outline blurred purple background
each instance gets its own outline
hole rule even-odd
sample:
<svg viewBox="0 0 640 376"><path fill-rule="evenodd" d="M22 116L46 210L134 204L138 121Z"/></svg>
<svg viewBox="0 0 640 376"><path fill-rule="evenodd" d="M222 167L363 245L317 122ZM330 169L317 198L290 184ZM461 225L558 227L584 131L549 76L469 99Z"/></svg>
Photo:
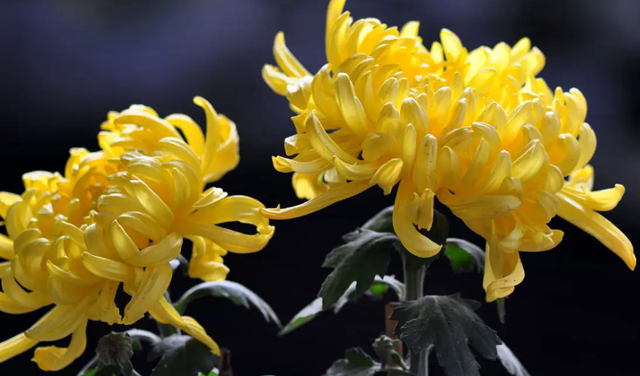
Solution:
<svg viewBox="0 0 640 376"><path fill-rule="evenodd" d="M205 115L191 102L194 95L204 96L221 112L237 122L241 142L241 165L218 184L232 193L252 195L270 206L296 204L289 177L272 169L270 156L283 153L283 139L293 133L288 105L261 81L261 65L274 62L270 51L275 33L284 30L288 46L312 73L323 65L326 1L265 0L99 1L44 1L0 1L0 104L3 171L2 190L21 192L21 173L37 169L63 170L69 147L81 146L97 150L96 134L108 110L121 110L136 102L154 107L162 116L183 111L202 123ZM620 206L607 215L638 245L640 198L638 105L640 81L640 2L636 0L594 1L508 0L348 0L346 8L357 18L373 16L392 26L411 20L421 21L420 34L429 46L444 26L456 32L469 49L502 41L513 44L525 35L546 54L547 65L541 74L550 86L577 87L585 94L589 105L587 120L597 132L599 144L594 163L597 189L623 183L628 190ZM479 312L501 335L533 375L638 375L637 364L640 307L636 304L640 282L614 255L584 233L559 220L554 224L566 232L564 243L554 252L523 256L528 277L507 302L507 325L498 324L493 305L484 306ZM235 375L319 375L349 347L357 345L366 347L383 329L383 304L367 302L348 308L336 318L329 314L286 337L278 339L276 327L262 323L260 316L218 298L196 302L188 313L199 319L218 342L232 350ZM272 243L257 255L229 255L230 278L245 284L268 300L285 323L314 297L327 271L320 268L324 255L340 243L340 235L355 228L392 201L375 189L303 219L275 223L278 229ZM480 275L454 276L444 261L427 278L427 292L438 293L463 292L464 296L483 300ZM40 316L41 312L24 316L0 315L0 340L25 329ZM92 354L98 338L110 328L93 322L87 353L60 375L73 375ZM0 375L21 371L30 374L38 372L28 353L0 366ZM482 243L459 223L452 221L453 235ZM482 362L484 375L507 375L493 362ZM192 285L193 281L176 281L176 293Z"/></svg>

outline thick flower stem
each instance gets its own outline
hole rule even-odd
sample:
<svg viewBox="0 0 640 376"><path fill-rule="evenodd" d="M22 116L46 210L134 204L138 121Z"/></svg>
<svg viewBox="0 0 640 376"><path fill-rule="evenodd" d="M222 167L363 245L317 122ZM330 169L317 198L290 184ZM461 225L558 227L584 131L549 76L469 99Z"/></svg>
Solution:
<svg viewBox="0 0 640 376"><path fill-rule="evenodd" d="M423 297L423 291L424 279L426 272L426 266L422 266L416 270L409 270L406 256L403 256L404 276L404 281L406 290L405 297L405 301L417 300ZM416 374L418 374L420 363L420 354L410 354L410 371Z"/></svg>

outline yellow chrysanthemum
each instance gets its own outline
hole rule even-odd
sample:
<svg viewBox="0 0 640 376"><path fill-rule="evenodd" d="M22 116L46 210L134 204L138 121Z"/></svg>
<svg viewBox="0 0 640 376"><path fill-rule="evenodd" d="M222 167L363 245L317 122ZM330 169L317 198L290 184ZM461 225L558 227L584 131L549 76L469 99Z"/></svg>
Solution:
<svg viewBox="0 0 640 376"><path fill-rule="evenodd" d="M242 253L258 251L266 245L274 230L258 212L263 206L256 200L242 196L229 196L219 188L204 189L207 183L218 179L238 163L237 135L234 124L222 116L218 116L208 102L201 98L195 99L207 112L207 138L203 134L198 125L184 115L173 115L161 120L150 107L134 106L120 114L111 113L99 138L103 152L89 153L83 149L73 149L64 175L39 172L24 175L26 192L22 196L0 193L0 214L5 218L8 237L0 236L0 256L10 261L0 264L3 291L0 295L0 310L9 313L24 313L55 303L54 308L29 330L0 344L0 362L22 353L42 341L55 341L73 334L68 349L52 346L37 348L34 359L43 370L59 370L81 355L86 345L86 327L88 319L130 325L150 312L158 322L170 324L185 331L219 353L219 347L193 318L180 316L164 296L173 275L169 262L179 256L184 236L192 239L194 246L188 274L207 281L224 279L228 271L221 258L228 250ZM259 234L245 235L217 225L231 222L253 223ZM131 297L122 318L114 300L120 283ZM174 128L181 129L187 141Z"/></svg>
<svg viewBox="0 0 640 376"><path fill-rule="evenodd" d="M544 81L534 77L544 66L544 56L524 38L512 48L502 42L492 49L483 47L468 53L455 34L445 30L441 34L442 44L435 42L430 52L420 45L417 22L407 23L400 33L371 19L357 21L352 25L347 13L341 13L344 0L333 0L329 6L327 26L327 54L329 63L311 77L285 47L281 33L276 37L274 52L281 71L266 65L262 76L276 92L285 95L298 115L292 118L298 134L285 139L285 152L294 158L274 157L274 167L281 172L294 172L293 184L298 196L309 200L292 208L263 209L264 216L275 219L295 218L318 210L377 185L388 195L399 181L394 212L394 229L405 247L419 257L432 257L442 248L419 232L432 226L434 196L446 205L473 230L487 239L488 249L485 285L488 300L509 294L524 276L518 251L540 251L552 248L562 239L562 232L548 228L547 224L557 213L602 240L632 268L636 265L632 247L626 236L592 210L611 209L621 197L623 188L591 193L581 192L582 201L573 201L587 209L571 211L567 193L573 183L565 183L564 177L586 166L595 151L596 141L591 127L584 122L587 110L586 100L576 88L567 93L558 88L553 94Z"/></svg>
<svg viewBox="0 0 640 376"><path fill-rule="evenodd" d="M83 225L84 218L108 185L107 176L117 171L115 166L102 157L101 153L89 153L83 149L73 149L64 175L39 171L24 175L25 192L20 196L4 192L0 193L0 214L5 220L8 236L0 236L2 252L0 256L8 261L1 264L2 293L0 293L0 311L13 314L27 313L52 304L56 306L31 328L0 345L0 362L22 353L42 341L55 341L71 335L72 339L67 349L50 346L37 348L34 359L43 370L58 370L66 366L83 353L86 343L86 327L88 319L101 320L104 312L97 307L104 302L108 287L82 265L81 258L84 243L82 231L77 227Z"/></svg>
<svg viewBox="0 0 640 376"><path fill-rule="evenodd" d="M144 282L133 294L132 301L141 301L139 306L129 305L122 323L129 324L136 321L162 299L171 278L169 262L178 256L185 237L193 241L194 249L190 275L207 280L225 279L227 269L222 265L220 256L229 251L240 253L256 252L262 249L273 235L274 229L258 211L264 206L256 200L245 196L229 196L219 188L212 187L203 192L206 182L222 176L227 171L219 171L217 166L203 163L204 157L215 158L219 146L225 142L220 136L221 122L227 120L216 115L209 103L197 97L195 101L207 111L208 134L205 140L202 134L192 136L202 141L197 147L193 147L179 136L149 137L158 134L167 135L176 129L169 122L152 115L152 109L129 109L113 119L113 124L123 124L130 132L125 140L122 135L107 146L112 151L117 147L126 150L116 159L123 171L109 177L112 184L108 193L100 197L95 215L98 236L87 244L88 250L83 261L93 272L106 278L113 278L114 260L119 261L122 275L127 275L126 268L147 266L162 267L149 281L148 287ZM231 222L241 222L255 226L258 234L248 235L219 226ZM125 282L125 291L129 288ZM222 163L221 168L228 168ZM138 136L146 133L144 138Z"/></svg>

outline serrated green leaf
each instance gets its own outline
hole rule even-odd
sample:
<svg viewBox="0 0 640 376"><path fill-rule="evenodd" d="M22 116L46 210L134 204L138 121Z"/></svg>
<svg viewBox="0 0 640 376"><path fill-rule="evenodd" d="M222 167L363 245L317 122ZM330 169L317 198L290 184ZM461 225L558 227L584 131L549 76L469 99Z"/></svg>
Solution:
<svg viewBox="0 0 640 376"><path fill-rule="evenodd" d="M236 304L249 309L253 306L259 310L267 322L273 321L278 327L282 326L277 316L271 307L255 293L246 287L236 282L224 280L226 281L204 282L197 285L185 292L178 302L174 305L178 312L183 313L186 309L187 305L192 301L206 296L223 297L231 300Z"/></svg>
<svg viewBox="0 0 640 376"><path fill-rule="evenodd" d="M446 241L445 255L449 258L453 269L456 273L463 272L469 272L474 270L481 272L484 270L485 254L483 250L474 244L462 239L452 238L448 238Z"/></svg>
<svg viewBox="0 0 640 376"><path fill-rule="evenodd" d="M196 376L200 372L208 374L218 363L219 358L211 352L209 348L197 340L189 336L183 335L173 335L169 337L163 338L161 342L155 345L149 353L149 359L152 360L162 357L159 362L152 372L150 376L172 376L176 375L191 376Z"/></svg>
<svg viewBox="0 0 640 376"><path fill-rule="evenodd" d="M469 346L473 346L479 354L488 359L495 359L497 355L497 347L501 342L494 331L485 324L473 311L479 307L479 303L469 300L462 299L457 295L450 296L426 296L418 300L405 302L392 312L391 319L399 321L394 332L409 348L412 353L417 354L434 344L439 364L443 367L448 376L479 376L479 366Z"/></svg>
<svg viewBox="0 0 640 376"><path fill-rule="evenodd" d="M449 225L445 216L436 210L434 210L434 216L432 226L429 231L423 230L419 231L432 241L438 244L444 244L449 232ZM395 243L396 249L400 252L403 258L406 271L418 271L423 265L426 269L439 257L440 253L430 258L422 258L414 255L404 248L400 241Z"/></svg>
<svg viewBox="0 0 640 376"><path fill-rule="evenodd" d="M363 295L369 288L373 282L376 275L385 275L392 255L392 244L398 240L394 234L386 233L381 233L365 229L361 229L343 236L347 243L335 249L327 255L323 266L334 268L331 274L327 277L322 285L319 295L323 300L323 308L327 309L333 306L350 286L352 282L356 282L356 287L354 293L356 299Z"/></svg>
<svg viewBox="0 0 640 376"><path fill-rule="evenodd" d="M337 361L326 371L326 376L372 376L377 372L381 370L380 364L376 362L360 348L353 348L345 351L345 358Z"/></svg>
<svg viewBox="0 0 640 376"><path fill-rule="evenodd" d="M83 376L95 376L96 374L96 370L94 369L92 369L82 375Z"/></svg>
<svg viewBox="0 0 640 376"><path fill-rule="evenodd" d="M512 375L517 376L531 376L515 355L504 343L497 346L497 353L500 360L505 369Z"/></svg>

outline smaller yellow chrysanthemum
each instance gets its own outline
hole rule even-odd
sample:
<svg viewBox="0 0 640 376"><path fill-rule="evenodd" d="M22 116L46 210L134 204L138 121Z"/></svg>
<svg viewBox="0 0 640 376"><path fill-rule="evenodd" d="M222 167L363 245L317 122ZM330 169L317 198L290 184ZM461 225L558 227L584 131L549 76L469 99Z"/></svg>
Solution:
<svg viewBox="0 0 640 376"><path fill-rule="evenodd" d="M24 174L25 192L20 196L4 192L0 193L0 214L5 220L8 237L0 236L0 257L10 260L0 264L2 285L0 296L0 311L15 314L30 312L52 304L56 306L39 321L26 331L0 344L0 363L25 351L43 341L56 341L72 334L72 338L68 348L49 346L36 349L34 360L41 369L52 371L62 369L82 354L86 345L86 327L88 319L99 320L104 312L96 308L104 300L105 288L98 278L85 268L80 261L82 250L82 232L75 226L81 226L84 218L108 185L107 176L116 171L116 166L101 157L101 153L89 153L83 149L73 149L66 168L64 177L59 174L40 171Z"/></svg>
<svg viewBox="0 0 640 376"><path fill-rule="evenodd" d="M135 106L119 114L111 113L98 140L104 151L89 154L85 149L73 149L64 175L37 172L24 175L26 192L21 196L0 193L0 213L5 219L9 237L0 236L0 256L10 261L0 264L2 287L0 294L0 310L9 313L26 313L54 303L54 308L26 332L0 344L0 363L44 341L55 341L72 334L68 349L50 346L37 348L34 359L42 370L60 370L82 354L86 345L86 327L88 319L128 325L133 324L148 312L159 322L173 325L197 339L219 354L219 347L194 319L179 314L164 296L172 277L170 261L179 256L184 236L193 242L192 260L189 269L190 276L208 281L223 280L229 272L221 257L228 251L246 253L263 249L275 230L260 213L261 203L246 196L230 196L218 188L205 189L206 184L221 177L238 163L238 140L234 123L214 111L210 104L200 97L194 101L206 110L207 118L207 137L203 135L198 125L185 115L173 115L161 120L149 107ZM248 235L219 226L231 222L254 224L258 234ZM125 307L123 318L115 302L115 296L121 283L131 299ZM175 128L181 129L186 138L186 142Z"/></svg>

